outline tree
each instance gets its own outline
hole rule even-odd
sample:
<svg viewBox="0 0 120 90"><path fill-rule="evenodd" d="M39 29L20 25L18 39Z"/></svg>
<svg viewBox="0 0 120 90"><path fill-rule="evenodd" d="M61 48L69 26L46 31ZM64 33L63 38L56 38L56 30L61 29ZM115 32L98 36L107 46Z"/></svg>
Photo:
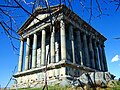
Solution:
<svg viewBox="0 0 120 90"><path fill-rule="evenodd" d="M77 7L75 7L77 4L80 10L78 11L82 12L80 14L84 19L84 15L85 16L89 17L87 19L88 23L91 23L91 19L92 20L96 18L104 16L104 15L109 16L114 13L118 11L120 6L120 0L100 0L102 1L94 0L30 0L29 2L26 0L2 0L0 6L0 25L3 29L3 30L8 37L9 35L9 38L19 40L19 38L17 34L17 30L19 29L21 25L28 16L32 15L36 7L41 6L41 8L43 7L47 7L49 10L51 5L60 4L64 4L70 8L72 10L73 10ZM18 13L21 12L22 14Z"/></svg>
<svg viewBox="0 0 120 90"><path fill-rule="evenodd" d="M9 38L14 49L17 49L16 46L14 46L12 39L14 39L19 40L19 36L17 35L17 31L20 27L21 25L27 17L31 15L35 18L37 19L39 18L34 17L32 14L34 11L36 7L40 6L41 8L44 7L46 7L50 12L50 5L61 4L59 5L64 4L70 8L72 10L74 10L76 5L76 4L78 5L81 12L81 16L83 17L87 15L88 23L91 23L91 20L104 16L104 15L109 16L113 13L117 12L119 9L120 4L120 0L107 0L109 1L103 0L100 1L96 0L48 0L31 0L28 2L25 0L3 0L1 4L0 5L0 25L2 28L4 32L8 37ZM47 64L46 65L46 71L47 69ZM112 9L114 11L111 11L111 7ZM51 21L51 26L52 24L52 19ZM47 87L47 83L46 81L46 85ZM78 3L76 3L77 1ZM45 61L47 62L47 60ZM21 13L23 14L20 14Z"/></svg>

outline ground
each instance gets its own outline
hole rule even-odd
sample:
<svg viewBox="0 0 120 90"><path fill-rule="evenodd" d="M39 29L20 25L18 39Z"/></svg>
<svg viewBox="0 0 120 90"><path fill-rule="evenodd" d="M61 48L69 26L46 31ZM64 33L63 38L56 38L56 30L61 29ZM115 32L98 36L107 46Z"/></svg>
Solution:
<svg viewBox="0 0 120 90"><path fill-rule="evenodd" d="M98 87L94 88L90 88L88 89L88 87L86 86L82 87L84 88L80 87L61 87L57 85L48 87L48 89L49 90L116 90L120 90L120 81L113 81L115 82L114 87L112 84L110 87L110 84L108 88L102 88ZM35 89L31 88L26 88L28 89L17 89L20 90L42 90L42 88L33 88ZM46 90L47 90L47 89L43 89ZM16 90L16 89L15 88L15 90Z"/></svg>

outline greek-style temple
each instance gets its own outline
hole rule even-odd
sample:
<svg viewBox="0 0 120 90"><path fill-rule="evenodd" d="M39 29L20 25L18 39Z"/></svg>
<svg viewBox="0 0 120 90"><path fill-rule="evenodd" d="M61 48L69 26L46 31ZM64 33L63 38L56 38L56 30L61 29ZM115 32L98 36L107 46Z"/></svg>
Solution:
<svg viewBox="0 0 120 90"><path fill-rule="evenodd" d="M106 58L104 47L104 43L106 40L106 38L83 20L77 15L67 7L64 5L59 5L50 7L50 11L46 8L42 8L38 7L34 12L22 26L18 31L18 33L20 36L20 50L18 66L18 72L13 77L17 80L17 84L18 88L35 87L39 87L44 85L45 83L45 70L47 66L46 76L47 74L47 81L48 85L60 83L65 80L69 82L73 80L73 78L77 78L84 74L84 73L95 72L106 72L108 71Z"/></svg>

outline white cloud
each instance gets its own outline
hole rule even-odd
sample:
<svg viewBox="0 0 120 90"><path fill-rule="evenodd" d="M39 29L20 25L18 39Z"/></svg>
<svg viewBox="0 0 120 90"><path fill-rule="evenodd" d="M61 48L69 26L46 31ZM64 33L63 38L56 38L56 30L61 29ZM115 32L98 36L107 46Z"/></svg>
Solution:
<svg viewBox="0 0 120 90"><path fill-rule="evenodd" d="M115 62L120 60L120 56L118 55L116 55L112 58L111 62Z"/></svg>

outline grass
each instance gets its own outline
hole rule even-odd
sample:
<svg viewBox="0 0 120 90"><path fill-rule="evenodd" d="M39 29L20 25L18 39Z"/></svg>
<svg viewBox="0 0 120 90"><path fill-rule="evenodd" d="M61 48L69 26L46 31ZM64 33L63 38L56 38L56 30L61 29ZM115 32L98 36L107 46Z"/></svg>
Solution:
<svg viewBox="0 0 120 90"><path fill-rule="evenodd" d="M48 90L71 90L73 89L68 89L71 87L61 87L57 85L53 86L48 86ZM33 88L21 89L17 89L20 90L42 90L44 88L42 87L40 88ZM43 90L47 90L46 88Z"/></svg>
<svg viewBox="0 0 120 90"><path fill-rule="evenodd" d="M73 88L72 87L48 87L48 90L81 90L81 87ZM98 87L96 88L96 90L120 90L120 86L119 87L114 87L114 88L100 88ZM27 88L27 89L18 89L18 90L42 90L42 88ZM90 88L89 90L93 90L93 88ZM47 90L47 89L44 89L44 90ZM88 90L88 89L87 89Z"/></svg>
<svg viewBox="0 0 120 90"><path fill-rule="evenodd" d="M75 88L71 87L61 87L58 85L53 85L55 86L50 86L49 85L48 90L82 90L81 87L73 87ZM96 90L120 90L120 81L117 81L115 85L114 86L114 87L103 88L97 87ZM27 88L25 89L17 89L20 90L42 90L42 88ZM90 89L85 89L88 90L95 90L92 88L88 88ZM43 89L46 90L48 89Z"/></svg>

